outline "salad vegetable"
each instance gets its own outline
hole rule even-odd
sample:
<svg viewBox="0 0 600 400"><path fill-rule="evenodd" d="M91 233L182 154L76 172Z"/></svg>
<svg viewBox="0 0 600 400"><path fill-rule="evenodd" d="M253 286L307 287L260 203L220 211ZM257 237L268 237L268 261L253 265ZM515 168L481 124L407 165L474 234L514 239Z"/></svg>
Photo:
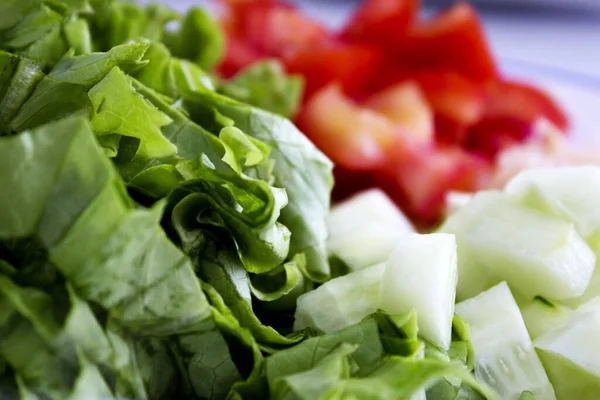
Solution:
<svg viewBox="0 0 600 400"><path fill-rule="evenodd" d="M366 188L377 187L384 189L417 225L434 226L444 214L446 194L451 191L471 191L496 185L495 171L505 171L497 162L504 152L536 139L536 123L541 119L549 121L563 132L569 127L567 117L558 104L540 89L508 79L500 73L476 11L466 2L458 2L429 19L419 19L420 2L416 0L364 0L340 30L329 29L286 2L274 0L237 1L221 0L225 7L220 20L226 34L226 53L217 70L226 78L260 59L279 59L288 72L301 75L305 79L306 92L295 123L336 163L334 199L342 199Z"/></svg>
<svg viewBox="0 0 600 400"><path fill-rule="evenodd" d="M146 6L117 1L32 0L2 3L0 17L0 313L0 386L3 399L227 399L345 397L422 398L428 390L434 398L454 398L463 390L478 398L494 398L494 393L475 380L467 350L470 346L467 326L456 321L452 347L440 350L419 336L416 312L390 315L378 310L383 263L374 275L372 295L361 306L354 304L355 290L362 291L365 281L346 274L350 267L331 259L327 245L327 219L332 183L332 164L285 116L293 115L300 98L301 80L286 76L276 62L257 64L232 79L218 78L211 70L221 56L224 35L207 13L194 7L184 17L159 4ZM304 311L311 315L317 310L303 299L318 298L323 293L335 297L343 324L326 328L310 318L303 326L293 315ZM406 230L411 226L382 193L378 199Z"/></svg>
<svg viewBox="0 0 600 400"><path fill-rule="evenodd" d="M181 16L163 5L142 5L114 0L13 0L0 4L0 387L3 399L158 399L399 399L422 400L567 399L574 393L583 398L599 398L596 336L598 315L597 246L593 187L587 196L572 193L572 183L595 179L598 168L543 170L520 174L504 189L461 199L460 206L437 232L419 235L383 190L368 191L330 209L333 163L285 117L293 115L300 101L301 80L283 73L276 61L259 62L229 79L215 75L214 67L231 64L231 40L226 44L219 24L198 7ZM320 41L324 32L318 24L306 25L292 8L244 1L245 32L253 32L268 9L274 35L293 24L306 35L295 36L297 49ZM362 10L363 27L343 34L369 42L414 11L393 18ZM255 35L256 45L273 54L289 46L290 37ZM392 99L432 101L409 85L388 94ZM387 106L388 93L371 99L374 109ZM424 27L414 36L422 40L430 34ZM492 69L481 67L478 77L484 79ZM465 40L453 34L442 41ZM366 113L364 123L380 117Z"/></svg>

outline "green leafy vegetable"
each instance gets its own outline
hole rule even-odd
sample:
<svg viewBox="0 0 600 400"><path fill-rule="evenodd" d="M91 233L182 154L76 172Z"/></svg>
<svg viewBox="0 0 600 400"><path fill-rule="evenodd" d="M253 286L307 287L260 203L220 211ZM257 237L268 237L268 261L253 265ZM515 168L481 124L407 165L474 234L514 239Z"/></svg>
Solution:
<svg viewBox="0 0 600 400"><path fill-rule="evenodd" d="M295 115L300 105L303 86L303 80L298 76L286 76L281 65L275 60L260 62L252 65L238 74L229 81L225 82L219 89L220 92L227 96L262 109L268 110L289 118Z"/></svg>
<svg viewBox="0 0 600 400"><path fill-rule="evenodd" d="M185 16L178 31L166 36L165 41L175 57L183 58L194 62L202 68L207 70L215 66L220 59L225 47L225 38L223 33L215 20L210 16L206 10L198 7L191 7ZM203 44L199 47L197 43Z"/></svg>
<svg viewBox="0 0 600 400"><path fill-rule="evenodd" d="M183 16L163 5L105 0L6 0L0 4L0 388L3 398L28 400L131 399L330 399L353 398L394 399L495 399L494 395L474 380L474 357L468 325L455 316L451 346L444 351L420 338L417 314L388 315L378 309L383 264L347 275L348 266L329 262L326 246L326 221L332 184L332 163L286 118L295 115L304 89L300 77L288 76L274 61L260 62L227 81L213 74L226 46L218 23L204 9L192 8Z"/></svg>

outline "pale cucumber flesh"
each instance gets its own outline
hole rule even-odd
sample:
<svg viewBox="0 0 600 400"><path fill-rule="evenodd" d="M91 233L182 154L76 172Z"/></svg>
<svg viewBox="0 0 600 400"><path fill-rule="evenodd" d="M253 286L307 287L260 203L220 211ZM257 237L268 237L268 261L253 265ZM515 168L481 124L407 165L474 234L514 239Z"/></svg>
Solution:
<svg viewBox="0 0 600 400"><path fill-rule="evenodd" d="M380 309L380 287L386 264L382 263L331 280L314 290L301 295L297 301L297 306L295 315L294 330L298 330L308 327L315 328L326 333L334 332L346 328L359 322L365 317Z"/></svg>
<svg viewBox="0 0 600 400"><path fill-rule="evenodd" d="M471 258L471 262L484 266L489 276L498 280L507 281L511 288L530 298L539 295L552 300L568 299L582 295L590 281L595 266L596 256L575 229L572 223L547 215L521 205L503 196L487 203L475 218L469 229L462 235L460 243Z"/></svg>
<svg viewBox="0 0 600 400"><path fill-rule="evenodd" d="M387 260L397 244L400 237L407 232L414 232L414 228L400 210L384 192L378 189L372 189L361 193L333 207L328 218L328 248L331 254L339 258L353 270L364 268Z"/></svg>
<svg viewBox="0 0 600 400"><path fill-rule="evenodd" d="M573 310L563 305L557 303L553 303L540 297L537 297L521 305L521 312L527 329L532 340L534 340L547 332L553 328L563 323L573 312Z"/></svg>
<svg viewBox="0 0 600 400"><path fill-rule="evenodd" d="M555 399L554 392L542 365L534 349L518 307L505 281L475 297L456 305L455 313L469 324L472 341L475 351L476 366L475 370L476 378L487 384L498 393L501 399L518 400L522 393L526 391L532 392L537 400Z"/></svg>
<svg viewBox="0 0 600 400"><path fill-rule="evenodd" d="M591 236L600 230L600 186L600 167L592 166L580 166L578 167L543 168L525 171L519 174L508 183L506 189L507 193L527 200L530 205L539 207L569 219L574 222L581 235L586 238ZM543 200L535 204L535 197Z"/></svg>
<svg viewBox="0 0 600 400"><path fill-rule="evenodd" d="M399 315L416 309L420 332L422 336L441 348L448 349L451 341L451 330L454 307L457 277L457 262L455 237L451 234L436 233L427 235L413 234L408 234L402 237L398 245L388 260L381 287L381 293L382 309L387 313L393 315Z"/></svg>
<svg viewBox="0 0 600 400"><path fill-rule="evenodd" d="M558 400L577 399L600 399L600 296L582 305L560 324L535 340L534 344L538 351L557 393Z"/></svg>
<svg viewBox="0 0 600 400"><path fill-rule="evenodd" d="M485 209L488 203L492 202L502 197L502 193L494 191L481 192L473 196L468 205L456 210L444 223L438 232L455 234L457 246L458 270L458 278L456 296L456 301L462 301L473 297L489 288L499 281L489 276L483 265L473 257L468 247L465 243L465 235L477 221L482 209Z"/></svg>

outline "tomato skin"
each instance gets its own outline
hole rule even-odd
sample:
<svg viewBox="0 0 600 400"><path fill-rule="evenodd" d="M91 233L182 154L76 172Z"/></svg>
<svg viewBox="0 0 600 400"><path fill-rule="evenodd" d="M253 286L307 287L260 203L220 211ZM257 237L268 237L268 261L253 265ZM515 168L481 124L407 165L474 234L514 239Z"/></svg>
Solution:
<svg viewBox="0 0 600 400"><path fill-rule="evenodd" d="M486 101L486 95L483 89L478 85L472 82L460 75L452 71L441 70L439 71L424 71L416 73L412 78L418 83L434 111L460 124L469 125L480 119L483 114Z"/></svg>
<svg viewBox="0 0 600 400"><path fill-rule="evenodd" d="M376 93L366 99L362 104L368 108L380 113L386 117L393 123L403 129L407 136L407 140L410 140L421 143L429 143L433 141L434 137L434 117L433 112L417 83L412 81L406 81L392 86L385 90Z"/></svg>
<svg viewBox="0 0 600 400"><path fill-rule="evenodd" d="M492 81L498 78L496 63L488 45L481 22L474 8L462 0L432 19L413 25L407 32L405 36L399 39L395 47L396 56L415 68L438 69L453 71L462 75L468 79L479 83Z"/></svg>
<svg viewBox="0 0 600 400"><path fill-rule="evenodd" d="M420 0L366 0L360 5L344 28L341 33L341 37L347 40L367 41L382 44L393 44L394 38L403 35L409 28L416 19L420 5Z"/></svg>
<svg viewBox="0 0 600 400"><path fill-rule="evenodd" d="M511 118L529 124L535 123L537 119L544 117L550 121L561 130L566 130L568 127L568 118L561 108L548 94L537 88L530 85L513 81L504 80L500 80L489 85L487 89L489 99L486 107L485 118Z"/></svg>
<svg viewBox="0 0 600 400"><path fill-rule="evenodd" d="M388 169L384 173L388 178L392 177L397 188L396 199L402 203L411 216L426 226L434 224L443 216L446 194L450 191L473 191L482 187L488 179L490 168L490 164L483 158L477 155L469 153L459 148L417 147L404 145L395 147L395 162L388 165Z"/></svg>
<svg viewBox="0 0 600 400"><path fill-rule="evenodd" d="M345 96L338 84L330 84L317 92L309 100L304 107L297 121L299 126L315 144L336 163L345 168L353 170L372 170L383 166L386 160L386 150L393 142L397 129L386 117L371 110L362 108Z"/></svg>
<svg viewBox="0 0 600 400"><path fill-rule="evenodd" d="M349 44L333 41L318 48L299 49L283 56L283 60L288 72L304 75L306 84L306 97L330 83L336 82L340 85L344 92L351 96L361 96L369 86L369 81L376 72L383 59L383 51L375 46L360 44Z"/></svg>
<svg viewBox="0 0 600 400"><path fill-rule="evenodd" d="M261 59L273 57L280 58L287 53L306 48L318 47L332 36L322 24L303 15L291 4L280 1L258 0L254 1L246 0L221 0L226 5L220 22L227 34L226 55L217 70L225 77L230 77L243 68Z"/></svg>
<svg viewBox="0 0 600 400"><path fill-rule="evenodd" d="M240 14L241 28L248 43L267 55L278 56L293 49L308 48L319 45L329 34L326 28L318 22L304 16L293 7L286 3L278 2L252 2L243 4L238 11Z"/></svg>

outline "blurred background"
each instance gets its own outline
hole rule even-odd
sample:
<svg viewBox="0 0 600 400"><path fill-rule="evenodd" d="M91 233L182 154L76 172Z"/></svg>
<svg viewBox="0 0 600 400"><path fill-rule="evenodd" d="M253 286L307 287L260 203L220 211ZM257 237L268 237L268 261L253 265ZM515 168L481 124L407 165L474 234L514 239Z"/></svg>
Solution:
<svg viewBox="0 0 600 400"><path fill-rule="evenodd" d="M554 94L574 118L573 132L577 142L600 144L600 113L600 0L471 0L481 14L491 46L498 57L501 69L508 75L541 84ZM349 0L293 0L310 14L334 26L340 26L359 1ZM424 0L424 14L430 14L453 3L453 0Z"/></svg>
<svg viewBox="0 0 600 400"><path fill-rule="evenodd" d="M483 20L487 37L502 71L507 76L540 85L553 95L572 117L571 133L574 143L600 145L600 0L463 0L475 5ZM287 0L300 6L305 12L332 27L340 27L361 0ZM422 0L424 16L433 14L459 0ZM210 7L213 0L169 0L169 4L181 12L192 4L201 4ZM152 0L137 0L145 3Z"/></svg>
<svg viewBox="0 0 600 400"><path fill-rule="evenodd" d="M598 44L600 37L600 1L596 0L470 0L481 12L493 48L506 59L517 61L528 61L593 76L600 79L600 48ZM359 1L347 0L293 0L317 17L325 20L333 26L341 24ZM432 13L453 3L453 0L425 0L425 13Z"/></svg>

